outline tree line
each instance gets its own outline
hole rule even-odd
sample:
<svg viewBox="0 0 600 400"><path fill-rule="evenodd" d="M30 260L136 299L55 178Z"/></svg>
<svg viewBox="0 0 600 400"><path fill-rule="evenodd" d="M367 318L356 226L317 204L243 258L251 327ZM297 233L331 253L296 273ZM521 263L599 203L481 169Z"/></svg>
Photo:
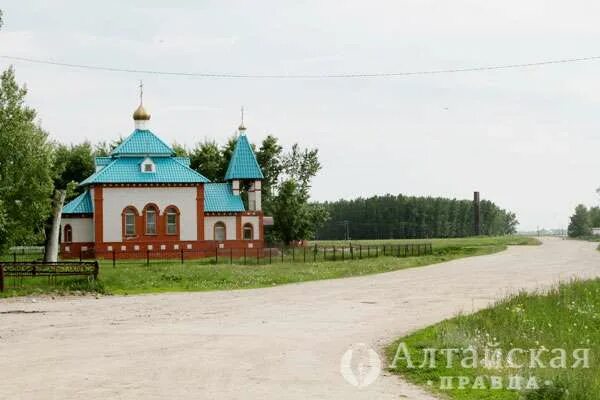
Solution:
<svg viewBox="0 0 600 400"><path fill-rule="evenodd" d="M592 235L592 227L600 227L600 207L596 206L588 208L584 204L579 204L575 209L574 213L570 218L570 222L568 228L568 236L575 238L584 238Z"/></svg>
<svg viewBox="0 0 600 400"><path fill-rule="evenodd" d="M474 206L472 201L442 198L389 195L321 203L331 217L317 232L318 239L376 239L437 237L442 238L472 236L474 231ZM481 200L480 207L481 235L502 235L515 233L518 222L514 213L502 209L490 201Z"/></svg>

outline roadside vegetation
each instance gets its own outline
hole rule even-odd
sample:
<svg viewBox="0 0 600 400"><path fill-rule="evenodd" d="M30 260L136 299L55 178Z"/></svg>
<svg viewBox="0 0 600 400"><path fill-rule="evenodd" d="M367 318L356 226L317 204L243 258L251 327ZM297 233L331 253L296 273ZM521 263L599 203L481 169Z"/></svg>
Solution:
<svg viewBox="0 0 600 400"><path fill-rule="evenodd" d="M531 294L521 293L498 303L494 306L471 315L461 315L421 330L399 340L388 347L387 351L391 367L394 357L400 354L409 354L414 368L408 368L408 363L398 358L395 367L389 370L436 393L444 395L452 399L469 400L493 399L498 400L568 400L600 400L600 279L585 281L576 281L558 286L548 291ZM480 362L484 357L486 348L493 351L500 350L502 363L499 369L493 368L498 364L490 364L486 367L481 361L475 369L468 361L463 366L461 362L470 352L463 352L470 347L476 350ZM434 368L418 368L425 358L423 349L459 349L451 365L447 364L447 353L436 352ZM522 364L522 368L512 368L507 362L507 354L512 349L534 349L542 351L540 359L544 367L536 363L533 369L530 360L530 353L514 353L513 366ZM588 369L581 363L574 369L577 358L573 356L573 351L589 347ZM556 359L552 365L550 361L558 355L552 349L565 349L567 357L563 369ZM510 375L523 377L520 390L513 384L513 389L509 388ZM502 388L491 389L491 376L499 376L502 380ZM462 377L466 383L462 389L458 378L453 379L451 387L446 377ZM473 387L478 376L483 376L483 387ZM399 343L405 343L407 352L397 353ZM535 377L538 388L529 379ZM578 355L581 359L583 354L579 350ZM442 382L445 378L445 389Z"/></svg>
<svg viewBox="0 0 600 400"><path fill-rule="evenodd" d="M230 265L228 258L221 258L219 264L215 264L213 259L189 261L182 265L179 261L163 261L151 262L148 267L145 260L131 261L120 261L115 268L110 260L101 261L100 276L96 282L78 278L58 278L55 283L43 278L24 278L14 283L11 278L7 278L5 291L0 297L48 293L59 294L79 293L124 294L189 291L225 290L263 287L315 280L339 278L385 272L433 264L459 258L489 254L505 250L507 245L527 245L539 243L534 239L516 236L505 236L501 237L481 237L457 239L437 239L428 242L433 242L433 254L401 258L388 256L340 261L292 262L288 259L283 263L256 265L256 260L248 257L247 264L241 264L239 260ZM374 245L415 243L419 241L397 240L393 241L359 241L352 244ZM342 246L343 242L319 242L319 246L328 245Z"/></svg>

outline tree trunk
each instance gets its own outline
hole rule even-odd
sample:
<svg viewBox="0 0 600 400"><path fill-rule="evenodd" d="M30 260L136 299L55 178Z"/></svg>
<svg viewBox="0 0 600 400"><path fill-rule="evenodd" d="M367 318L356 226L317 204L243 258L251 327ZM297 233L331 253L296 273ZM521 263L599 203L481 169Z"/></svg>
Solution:
<svg viewBox="0 0 600 400"><path fill-rule="evenodd" d="M65 198L65 190L56 190L53 203L53 217L51 231L46 243L44 261L49 262L54 262L58 261L59 243L60 230L62 210Z"/></svg>

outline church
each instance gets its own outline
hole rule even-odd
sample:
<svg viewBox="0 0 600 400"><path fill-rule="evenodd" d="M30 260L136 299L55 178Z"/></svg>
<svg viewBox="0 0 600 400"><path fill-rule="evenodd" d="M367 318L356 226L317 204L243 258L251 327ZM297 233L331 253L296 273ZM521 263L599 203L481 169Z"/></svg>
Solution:
<svg viewBox="0 0 600 400"><path fill-rule="evenodd" d="M100 258L139 258L147 252L162 252L166 256L186 253L199 256L214 254L215 249L231 249L239 252L245 249L261 249L264 245L264 217L261 208L261 182L264 177L246 133L243 123L239 126L237 141L225 175L225 182L210 182L205 176L191 168L189 158L176 156L172 147L157 136L149 128L150 115L141 103L133 114L135 130L105 157L95 157L96 172L80 183L83 193L65 205L62 211L60 252L62 258L78 258L83 254Z"/></svg>

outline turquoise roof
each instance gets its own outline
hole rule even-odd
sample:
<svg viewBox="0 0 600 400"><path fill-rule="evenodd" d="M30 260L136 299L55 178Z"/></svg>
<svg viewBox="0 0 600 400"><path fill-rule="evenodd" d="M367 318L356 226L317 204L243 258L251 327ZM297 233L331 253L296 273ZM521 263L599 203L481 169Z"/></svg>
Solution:
<svg viewBox="0 0 600 400"><path fill-rule="evenodd" d="M105 166L109 164L112 160L112 158L110 157L102 157L99 156L95 157L95 165L98 166Z"/></svg>
<svg viewBox="0 0 600 400"><path fill-rule="evenodd" d="M91 196L89 190L87 190L78 196L63 207L62 212L64 214L76 214L93 213L93 210Z"/></svg>
<svg viewBox="0 0 600 400"><path fill-rule="evenodd" d="M189 167L191 163L191 161L189 157L175 157L176 160L185 165Z"/></svg>
<svg viewBox="0 0 600 400"><path fill-rule="evenodd" d="M125 156L148 155L170 156L175 153L171 147L149 130L141 130L137 129L118 146L111 152L111 156Z"/></svg>
<svg viewBox="0 0 600 400"><path fill-rule="evenodd" d="M114 158L112 162L86 179L81 184L81 186L98 183L201 183L210 182L207 178L202 175L181 162L175 157L149 157L155 165L155 172L142 172L141 164L147 157L123 157L121 158Z"/></svg>
<svg viewBox="0 0 600 400"><path fill-rule="evenodd" d="M245 211L243 201L239 195L234 195L231 184L227 183L208 183L204 185L204 212L238 212Z"/></svg>
<svg viewBox="0 0 600 400"><path fill-rule="evenodd" d="M260 167L257 161L253 150L245 134L241 134L238 139L225 176L225 180L242 179L264 179L264 177Z"/></svg>

